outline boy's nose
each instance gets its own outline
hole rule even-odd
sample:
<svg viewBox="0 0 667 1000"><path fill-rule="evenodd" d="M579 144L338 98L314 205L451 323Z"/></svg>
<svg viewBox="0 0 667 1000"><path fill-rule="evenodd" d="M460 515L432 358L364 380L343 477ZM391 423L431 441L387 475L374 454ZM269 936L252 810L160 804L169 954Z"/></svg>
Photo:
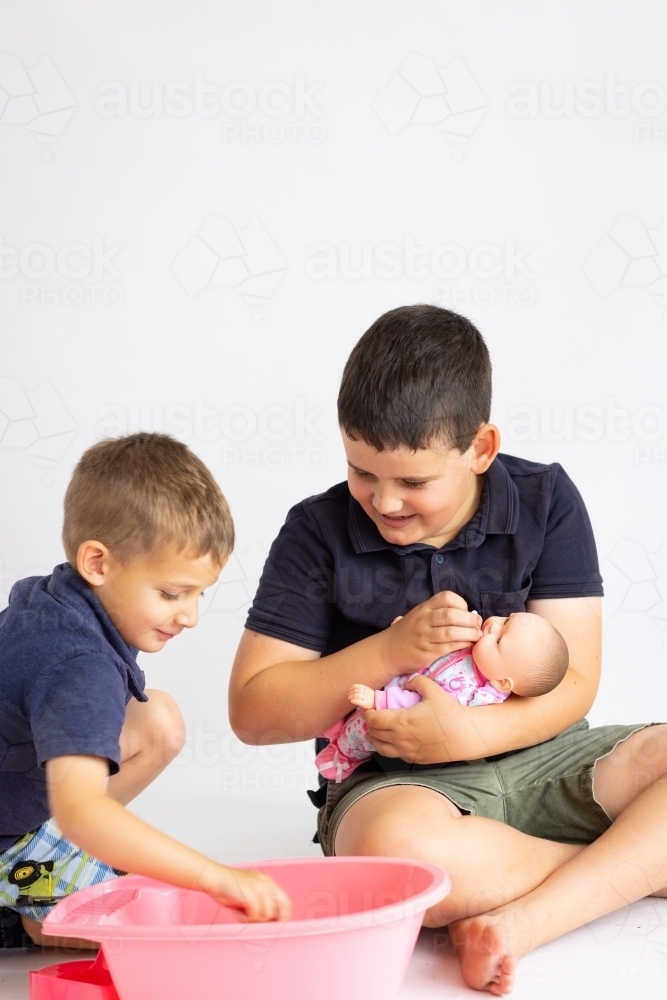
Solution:
<svg viewBox="0 0 667 1000"><path fill-rule="evenodd" d="M373 504L376 510L380 513L386 515L397 514L403 508L403 501L398 497L393 496L388 491L379 491L374 495Z"/></svg>
<svg viewBox="0 0 667 1000"><path fill-rule="evenodd" d="M186 610L185 609L179 612L174 619L175 623L183 627L190 628L195 626L198 621L198 609L196 605L194 607Z"/></svg>

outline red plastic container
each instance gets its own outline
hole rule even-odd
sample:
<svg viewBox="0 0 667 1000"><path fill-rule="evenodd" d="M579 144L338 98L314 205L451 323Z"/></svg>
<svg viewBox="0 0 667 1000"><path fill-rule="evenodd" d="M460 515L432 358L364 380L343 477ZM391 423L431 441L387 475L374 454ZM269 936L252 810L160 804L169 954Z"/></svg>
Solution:
<svg viewBox="0 0 667 1000"><path fill-rule="evenodd" d="M119 1000L101 950L94 961L78 961L53 965L40 970L30 972L30 1000Z"/></svg>
<svg viewBox="0 0 667 1000"><path fill-rule="evenodd" d="M393 1000L398 994L426 909L443 899L451 889L448 877L437 866L403 859L342 857L275 861L245 866L270 874L286 891L293 902L293 918L286 922L243 923L237 911L219 906L202 892L181 889L134 875L82 890L57 905L42 925L45 934L99 941L119 1000L313 1000L341 1000ZM30 1000L110 1000L106 983L88 981L88 993L79 993L83 979L67 981L60 965L50 984L43 978ZM66 992L44 992L49 984Z"/></svg>

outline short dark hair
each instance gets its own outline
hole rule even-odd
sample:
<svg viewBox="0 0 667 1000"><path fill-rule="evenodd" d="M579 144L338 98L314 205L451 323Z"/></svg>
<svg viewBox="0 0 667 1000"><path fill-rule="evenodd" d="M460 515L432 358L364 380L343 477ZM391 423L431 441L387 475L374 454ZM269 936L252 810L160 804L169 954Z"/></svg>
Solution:
<svg viewBox="0 0 667 1000"><path fill-rule="evenodd" d="M491 362L484 339L474 325L465 317L435 305L420 304L396 308L378 318L356 344L345 366L338 399L339 425L352 440L361 439L379 451L405 446L413 450L427 448L439 442L463 452L468 450L480 426L489 421L491 404Z"/></svg>
<svg viewBox="0 0 667 1000"><path fill-rule="evenodd" d="M142 432L115 439L105 439L88 449L77 464L66 493L64 507L63 543L68 561L75 568L79 546L88 539L104 543L121 564L153 554L160 546L172 545L181 550L191 550L196 558L211 553L221 566L231 553L234 543L234 526L227 502L213 476L204 463L182 443L165 434Z"/></svg>

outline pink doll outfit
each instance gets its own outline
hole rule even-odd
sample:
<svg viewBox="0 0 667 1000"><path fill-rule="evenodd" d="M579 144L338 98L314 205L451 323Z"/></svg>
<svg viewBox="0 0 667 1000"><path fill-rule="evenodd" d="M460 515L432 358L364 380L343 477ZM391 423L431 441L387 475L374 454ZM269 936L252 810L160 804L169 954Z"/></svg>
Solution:
<svg viewBox="0 0 667 1000"><path fill-rule="evenodd" d="M470 648L456 651L440 658L418 672L396 676L381 690L375 692L375 709L393 709L413 707L423 699L417 692L404 689L405 683L417 676L425 676L432 680L464 706L471 707L501 703L509 696L509 692L501 692L494 688L478 669ZM315 762L320 772L325 778L338 782L349 775L365 760L369 759L375 751L368 738L368 728L364 718L365 709L357 708L350 714L337 722L322 734L331 742L317 756Z"/></svg>

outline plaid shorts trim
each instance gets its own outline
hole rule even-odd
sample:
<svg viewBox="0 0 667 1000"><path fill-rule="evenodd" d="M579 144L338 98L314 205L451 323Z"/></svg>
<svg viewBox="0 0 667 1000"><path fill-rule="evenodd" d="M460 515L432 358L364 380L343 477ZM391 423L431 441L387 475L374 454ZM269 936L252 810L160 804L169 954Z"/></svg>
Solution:
<svg viewBox="0 0 667 1000"><path fill-rule="evenodd" d="M54 820L50 819L36 830L24 836L0 855L0 906L8 907L34 920L42 921L53 907L21 904L21 895L46 896L62 896L120 876L118 872L80 849L64 837ZM26 870L32 867L39 880L26 886L23 892L21 885L10 879L11 872L20 884L20 863L24 863ZM47 893L41 889L46 883L50 889Z"/></svg>

